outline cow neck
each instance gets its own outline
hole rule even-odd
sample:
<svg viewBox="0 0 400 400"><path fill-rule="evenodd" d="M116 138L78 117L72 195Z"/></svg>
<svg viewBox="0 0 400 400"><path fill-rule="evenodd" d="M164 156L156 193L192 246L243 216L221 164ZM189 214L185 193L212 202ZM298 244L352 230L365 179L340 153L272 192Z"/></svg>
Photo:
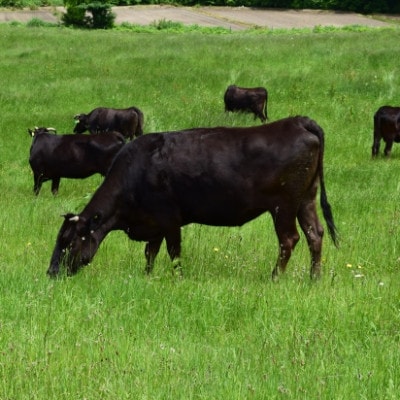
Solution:
<svg viewBox="0 0 400 400"><path fill-rule="evenodd" d="M118 219L116 211L117 208L115 204L115 196L111 195L102 196L98 189L98 191L95 194L90 202L89 202L80 215L83 218L88 221L93 220L96 216L100 217L99 227L95 230L100 229L106 234L111 230L118 229L117 224Z"/></svg>

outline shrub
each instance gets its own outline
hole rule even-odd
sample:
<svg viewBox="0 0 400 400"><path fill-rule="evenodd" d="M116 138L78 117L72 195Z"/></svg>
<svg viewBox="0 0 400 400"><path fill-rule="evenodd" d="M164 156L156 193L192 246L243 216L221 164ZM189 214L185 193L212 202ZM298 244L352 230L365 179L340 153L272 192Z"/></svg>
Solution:
<svg viewBox="0 0 400 400"><path fill-rule="evenodd" d="M183 29L184 25L182 23L178 22L176 22L164 19L162 19L156 22L155 20L152 24L151 22L151 26L155 27L158 30L170 30L172 29L179 30Z"/></svg>
<svg viewBox="0 0 400 400"><path fill-rule="evenodd" d="M89 21L91 28L98 29L109 29L113 27L115 18L115 14L112 13L111 9L111 5L107 3L95 2L87 5L86 11L90 12L93 15Z"/></svg>
<svg viewBox="0 0 400 400"><path fill-rule="evenodd" d="M63 4L62 0L0 0L0 7L9 8L21 8L28 7L34 9L38 7L49 6L58 6Z"/></svg>
<svg viewBox="0 0 400 400"><path fill-rule="evenodd" d="M86 11L84 7L80 7L79 1L69 0L65 0L64 3L67 12L62 15L62 19L63 23L67 26L81 27L85 27L87 25L86 16Z"/></svg>
<svg viewBox="0 0 400 400"><path fill-rule="evenodd" d="M40 27L50 27L55 26L55 24L43 21L42 19L38 18L32 18L31 20L27 22L26 26L31 28Z"/></svg>
<svg viewBox="0 0 400 400"><path fill-rule="evenodd" d="M83 28L100 29L109 29L114 26L115 14L112 13L111 3L107 2L90 2L83 0L64 0L64 4L66 8L67 12L62 16L62 20L65 25Z"/></svg>

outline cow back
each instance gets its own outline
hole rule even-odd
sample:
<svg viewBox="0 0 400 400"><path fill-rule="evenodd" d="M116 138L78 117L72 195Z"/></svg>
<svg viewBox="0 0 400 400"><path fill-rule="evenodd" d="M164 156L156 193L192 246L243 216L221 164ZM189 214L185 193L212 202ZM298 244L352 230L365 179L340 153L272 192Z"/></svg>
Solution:
<svg viewBox="0 0 400 400"><path fill-rule="evenodd" d="M159 134L149 134L139 138L122 149L109 172L107 179L111 186L119 185L116 182L123 182L121 189L123 196L129 196L133 208L141 209L136 215L149 215L160 214L160 219L176 218L182 225L192 222L226 226L241 225L260 214L277 206L282 199L297 203L317 178L320 143L318 137L303 127L301 118L284 120L263 126L247 128L201 128L184 131Z"/></svg>
<svg viewBox="0 0 400 400"><path fill-rule="evenodd" d="M135 136L139 136L143 134L143 124L144 120L143 113L136 107L132 107L124 109L119 109L100 107L91 111L88 116L88 128L91 133L107 133L113 131L120 132L124 137L132 139Z"/></svg>
<svg viewBox="0 0 400 400"><path fill-rule="evenodd" d="M79 178L85 178L95 173L99 173L105 175L114 157L124 144L124 138L118 133L113 133L109 135L56 135L44 133L35 136L32 142L29 161L33 170L40 173L48 179L56 177Z"/></svg>

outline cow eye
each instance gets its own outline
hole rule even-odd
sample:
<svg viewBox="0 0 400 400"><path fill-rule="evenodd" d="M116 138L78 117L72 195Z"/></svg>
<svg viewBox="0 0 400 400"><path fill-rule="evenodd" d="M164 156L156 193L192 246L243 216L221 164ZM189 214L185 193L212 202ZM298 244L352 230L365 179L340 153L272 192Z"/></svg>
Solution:
<svg viewBox="0 0 400 400"><path fill-rule="evenodd" d="M89 224L90 231L94 231L98 228L101 223L101 218L102 218L101 214L96 214L91 218L90 222L90 226Z"/></svg>

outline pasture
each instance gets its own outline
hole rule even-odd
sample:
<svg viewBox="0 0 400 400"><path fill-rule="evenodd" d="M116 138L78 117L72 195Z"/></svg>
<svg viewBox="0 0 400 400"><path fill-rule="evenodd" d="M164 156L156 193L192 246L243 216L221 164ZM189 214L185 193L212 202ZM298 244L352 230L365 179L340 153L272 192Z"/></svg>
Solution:
<svg viewBox="0 0 400 400"><path fill-rule="evenodd" d="M371 159L373 113L383 104L400 105L399 30L325 30L314 32L203 34L199 32L176 34L89 31L0 25L1 75L0 110L0 191L1 195L0 292L0 399L377 399L396 399L400 390L400 296L399 199L400 146L394 145L391 159ZM62 179L59 195L53 198L48 181L37 198L33 193L33 178L28 162L31 139L26 130L35 126L53 126L61 133L73 132L73 116L100 106L121 108L135 105L145 113L145 133L202 126L259 124L251 115L224 114L223 93L231 82L243 86L265 86L269 92L268 114L271 121L298 113L315 119L325 131L325 182L342 246L336 250L326 233L323 249L323 278L317 282L309 281L309 253L303 234L284 275L275 283L270 276L278 253L276 237L268 214L240 228L216 228L191 224L183 229L183 279L171 274L171 265L163 245L151 277L144 276L144 243L131 242L122 232L112 232L104 241L91 264L74 277L49 280L45 275L64 212L80 212L101 181L100 175L80 181Z"/></svg>

